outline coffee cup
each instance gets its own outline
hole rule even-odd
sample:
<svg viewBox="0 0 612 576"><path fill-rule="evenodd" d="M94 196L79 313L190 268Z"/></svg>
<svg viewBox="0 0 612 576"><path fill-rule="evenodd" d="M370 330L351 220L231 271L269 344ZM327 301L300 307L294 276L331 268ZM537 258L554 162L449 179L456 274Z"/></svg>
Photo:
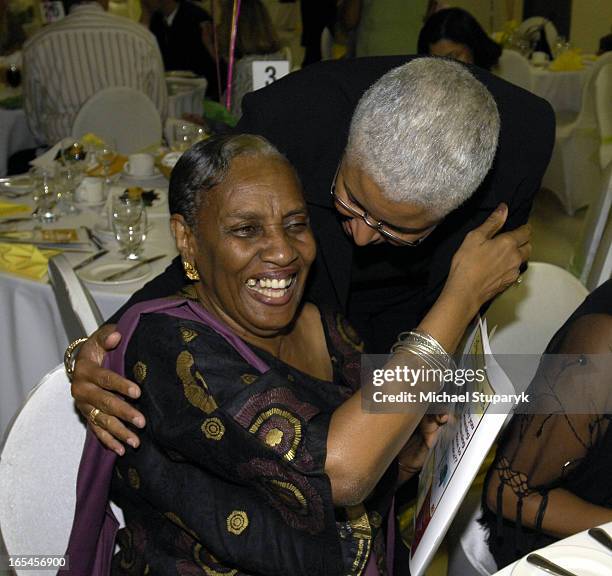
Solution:
<svg viewBox="0 0 612 576"><path fill-rule="evenodd" d="M547 62L548 62L549 58L547 53L542 51L537 51L532 54L532 62L535 64L543 64Z"/></svg>
<svg viewBox="0 0 612 576"><path fill-rule="evenodd" d="M144 153L136 153L138 154L133 154L128 157L128 161L125 165L125 170L130 176L137 177L147 177L152 175L154 171L154 159L152 155Z"/></svg>
<svg viewBox="0 0 612 576"><path fill-rule="evenodd" d="M102 179L93 177L85 177L78 186L75 191L75 198L77 202L90 203L98 203L104 201L104 188Z"/></svg>

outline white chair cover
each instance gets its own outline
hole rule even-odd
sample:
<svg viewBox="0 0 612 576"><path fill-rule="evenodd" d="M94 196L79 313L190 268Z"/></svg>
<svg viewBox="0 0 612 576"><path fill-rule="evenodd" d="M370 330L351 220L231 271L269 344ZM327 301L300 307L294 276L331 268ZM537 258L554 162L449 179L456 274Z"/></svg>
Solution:
<svg viewBox="0 0 612 576"><path fill-rule="evenodd" d="M61 364L44 377L31 393L9 430L0 457L0 529L8 554L61 555L65 553L72 524L76 498L76 476L84 442L86 429L76 412L70 393L70 385ZM48 576L50 571L17 571L18 576Z"/></svg>
<svg viewBox="0 0 612 576"><path fill-rule="evenodd" d="M8 431L0 453L0 533L8 554L31 555L63 555L66 551L74 515L76 499L76 480L87 428L77 412L70 394L70 385L62 364L46 375L32 391ZM49 570L18 570L16 576L49 576ZM122 511L111 502L112 507L121 527L125 525Z"/></svg>
<svg viewBox="0 0 612 576"><path fill-rule="evenodd" d="M557 41L558 35L556 28L552 22L546 18L541 16L534 16L526 19L520 24L517 30L518 34L524 36L528 36L530 32L533 32L539 28L543 27L546 40L550 49L554 50Z"/></svg>
<svg viewBox="0 0 612 576"><path fill-rule="evenodd" d="M129 87L110 87L95 94L82 106L77 115L73 124L72 135L79 138L88 133L93 133L103 139L114 140L119 153L127 155L160 145L162 136L162 122L158 111L153 102L143 93Z"/></svg>
<svg viewBox="0 0 612 576"><path fill-rule="evenodd" d="M598 197L601 185L603 154L600 132L609 129L599 125L601 120L612 127L610 116L611 100L599 103L600 95L596 88L601 73L605 74L601 94L610 93L608 74L612 74L612 53L605 53L593 64L583 90L582 106L577 118L557 117L556 141L551 160L541 184L555 193L563 205L566 212L571 215L578 209L587 205Z"/></svg>
<svg viewBox="0 0 612 576"><path fill-rule="evenodd" d="M496 67L495 73L504 79L527 90L532 90L531 81L530 65L527 59L518 52L514 50L504 49Z"/></svg>
<svg viewBox="0 0 612 576"><path fill-rule="evenodd" d="M95 331L102 323L103 319L97 305L88 291L77 276L65 255L59 254L49 260L48 269L50 281L52 285L68 341L72 341L78 338L87 336Z"/></svg>
<svg viewBox="0 0 612 576"><path fill-rule="evenodd" d="M591 291L610 277L610 268L606 269L605 262L610 250L610 239L605 227L611 228L612 202L612 163L610 163L604 173L602 190L598 197L588 208L580 244L572 260L571 269Z"/></svg>

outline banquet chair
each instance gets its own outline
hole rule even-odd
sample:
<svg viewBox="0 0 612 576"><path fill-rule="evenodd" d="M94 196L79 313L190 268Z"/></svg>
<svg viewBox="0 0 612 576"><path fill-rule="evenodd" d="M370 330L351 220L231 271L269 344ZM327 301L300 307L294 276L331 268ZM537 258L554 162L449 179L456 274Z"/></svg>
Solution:
<svg viewBox="0 0 612 576"><path fill-rule="evenodd" d="M159 112L152 101L143 93L132 88L124 87L110 87L96 93L85 102L75 117L72 129L72 136L79 138L88 133L92 133L106 141L114 141L118 152L127 155L160 145L162 137L162 123Z"/></svg>
<svg viewBox="0 0 612 576"><path fill-rule="evenodd" d="M605 101L606 92L609 99L612 92L612 79L612 53L605 53L591 66L583 89L581 108L577 116L558 114L554 149L549 165L543 177L542 186L550 190L558 197L567 213L572 216L576 210L587 205L595 199L601 185L602 171L609 160L610 149L603 140L601 134L606 124L612 131L612 122L610 108L610 100Z"/></svg>
<svg viewBox="0 0 612 576"><path fill-rule="evenodd" d="M610 232L612 216L612 163L610 163L604 172L602 189L595 201L591 203L587 212L580 242L569 267L591 291L610 277L609 263L606 267L606 259L612 258L610 254Z"/></svg>
<svg viewBox="0 0 612 576"><path fill-rule="evenodd" d="M49 278L52 285L62 322L69 342L81 337L87 336L95 331L102 323L103 319L97 305L89 292L79 279L65 255L59 254L49 260L48 268Z"/></svg>
<svg viewBox="0 0 612 576"><path fill-rule="evenodd" d="M520 359L514 359L514 364L522 363L514 372L527 382L531 381L538 366L539 358L556 332L588 295L588 291L582 283L566 270L551 264L533 261L522 276L522 282L509 288L494 301L486 313L491 349L494 355L521 355ZM486 543L487 531L477 522L482 513L481 503L482 483L471 487L449 531L449 559L448 576L487 576L498 570ZM512 381L513 373L507 373Z"/></svg>
<svg viewBox="0 0 612 576"><path fill-rule="evenodd" d="M526 19L518 26L517 33L522 36L528 38L539 28L543 29L546 41L550 49L554 51L558 36L558 32L554 24L548 19L542 16L534 16Z"/></svg>
<svg viewBox="0 0 612 576"><path fill-rule="evenodd" d="M70 393L70 386L62 364L47 374L31 392L9 429L0 453L0 533L8 554L19 555L61 555L65 553L72 525L76 499L76 479L86 432L86 426L76 411ZM50 574L49 569L36 571L29 567L27 571L16 570L17 576L45 576ZM124 526L123 516L120 510L112 504L114 513Z"/></svg>
<svg viewBox="0 0 612 576"><path fill-rule="evenodd" d="M493 71L500 77L518 86L527 90L531 90L532 86L530 67L528 60L521 54L514 50L504 49L496 67Z"/></svg>

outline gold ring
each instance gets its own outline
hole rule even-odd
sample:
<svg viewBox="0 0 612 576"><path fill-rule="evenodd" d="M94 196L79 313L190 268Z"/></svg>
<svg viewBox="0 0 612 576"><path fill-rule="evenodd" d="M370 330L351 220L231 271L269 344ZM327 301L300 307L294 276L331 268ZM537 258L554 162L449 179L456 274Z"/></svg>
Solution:
<svg viewBox="0 0 612 576"><path fill-rule="evenodd" d="M101 413L100 409L94 407L89 413L88 418L89 420L93 425L100 426L100 424L98 424L96 420L97 416Z"/></svg>

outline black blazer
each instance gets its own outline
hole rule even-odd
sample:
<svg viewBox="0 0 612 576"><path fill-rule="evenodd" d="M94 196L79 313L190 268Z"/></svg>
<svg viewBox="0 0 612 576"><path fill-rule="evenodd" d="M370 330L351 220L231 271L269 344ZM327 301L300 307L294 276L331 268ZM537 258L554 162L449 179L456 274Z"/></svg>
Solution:
<svg viewBox="0 0 612 576"><path fill-rule="evenodd" d="M318 242L318 257L311 273L307 298L322 306L339 308L358 326L359 309L347 310L354 251L369 249L355 246L343 232L331 201L330 186L345 146L352 113L363 92L387 71L408 61L411 57L382 57L321 62L289 75L261 90L246 95L243 102L243 115L237 127L241 131L263 135L282 151L296 168L301 179L311 216L311 223ZM555 131L554 114L546 101L479 68L471 67L475 76L485 84L496 100L501 118L501 130L498 149L492 169L481 186L469 201L446 217L427 240L417 248L397 247L392 249L394 262L379 262L380 266L397 266L399 261L413 282L409 307L403 306L396 316L397 326L390 322L388 339L370 347L377 351L388 350L388 340L392 335L415 326L435 301L444 285L451 259L467 232L481 224L501 201L508 203L510 213L504 229L514 229L527 221L534 197L551 155ZM180 282L181 270L177 265L160 285L167 293L170 277Z"/></svg>

